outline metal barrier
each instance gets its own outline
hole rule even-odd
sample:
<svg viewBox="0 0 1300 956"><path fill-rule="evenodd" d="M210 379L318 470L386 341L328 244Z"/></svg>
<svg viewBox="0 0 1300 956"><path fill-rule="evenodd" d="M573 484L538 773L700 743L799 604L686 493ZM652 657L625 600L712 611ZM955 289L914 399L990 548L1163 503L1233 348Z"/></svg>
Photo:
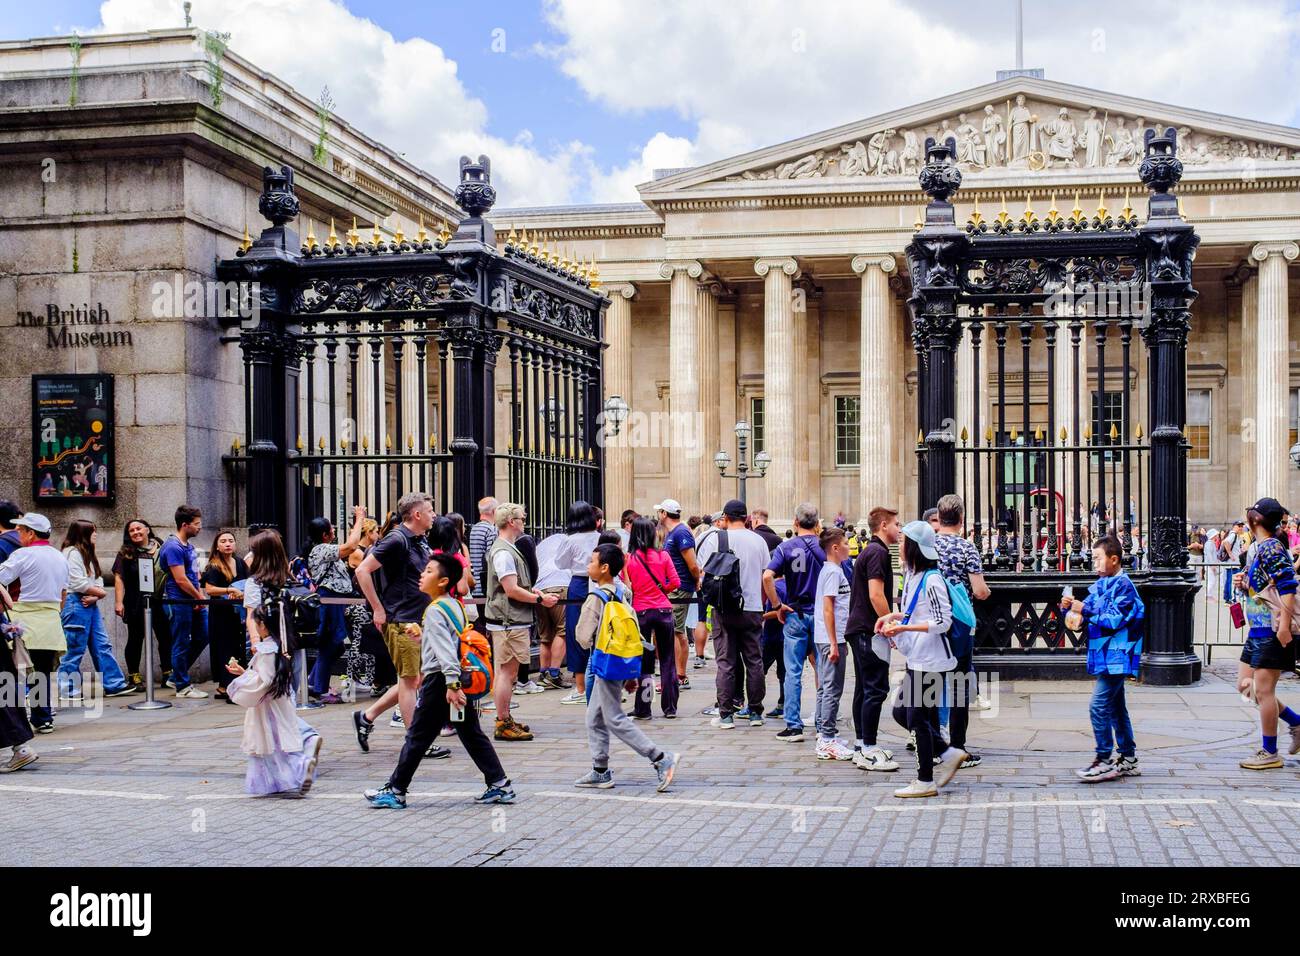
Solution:
<svg viewBox="0 0 1300 956"><path fill-rule="evenodd" d="M1207 666L1212 662L1215 649L1230 649L1234 652L1239 649L1245 637L1244 629L1234 627L1229 610L1231 598L1226 602L1223 598L1224 582L1242 569L1237 562L1204 562L1190 565L1196 572L1201 588L1196 597L1193 610L1194 646Z"/></svg>

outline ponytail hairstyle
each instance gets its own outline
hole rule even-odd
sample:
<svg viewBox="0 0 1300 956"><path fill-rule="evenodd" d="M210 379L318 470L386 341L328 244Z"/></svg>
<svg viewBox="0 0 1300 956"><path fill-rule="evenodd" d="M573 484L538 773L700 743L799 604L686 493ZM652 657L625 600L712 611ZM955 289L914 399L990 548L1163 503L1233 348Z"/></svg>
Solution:
<svg viewBox="0 0 1300 956"><path fill-rule="evenodd" d="M275 642L278 648L275 658L275 669L268 695L274 700L293 694L292 656L296 649L291 627L282 629L290 632L287 636L279 633L278 610L274 612L270 611L267 606L253 608L251 613L255 622L267 630L267 640ZM272 613L277 613L277 619L272 619Z"/></svg>

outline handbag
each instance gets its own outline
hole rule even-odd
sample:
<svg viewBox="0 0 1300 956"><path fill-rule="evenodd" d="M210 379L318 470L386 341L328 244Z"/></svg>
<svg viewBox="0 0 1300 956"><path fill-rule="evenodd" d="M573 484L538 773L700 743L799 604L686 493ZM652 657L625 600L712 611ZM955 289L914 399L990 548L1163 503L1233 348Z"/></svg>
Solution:
<svg viewBox="0 0 1300 956"><path fill-rule="evenodd" d="M1235 601L1228 605L1229 612L1232 623L1234 629L1240 629L1246 626L1246 619L1243 607L1239 601Z"/></svg>

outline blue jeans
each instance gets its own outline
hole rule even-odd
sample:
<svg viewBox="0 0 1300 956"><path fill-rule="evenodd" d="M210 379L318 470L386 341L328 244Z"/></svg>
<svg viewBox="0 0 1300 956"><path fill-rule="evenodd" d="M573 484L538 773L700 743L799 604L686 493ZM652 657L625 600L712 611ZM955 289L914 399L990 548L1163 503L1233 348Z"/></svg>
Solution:
<svg viewBox="0 0 1300 956"><path fill-rule="evenodd" d="M208 644L206 606L185 604L163 604L169 624L172 641L172 678L178 692L191 684L188 674L190 666Z"/></svg>
<svg viewBox="0 0 1300 956"><path fill-rule="evenodd" d="M1105 759L1111 756L1113 749L1117 749L1120 756L1134 757L1136 745L1125 701L1125 675L1098 674L1090 706L1090 716L1095 738L1097 756Z"/></svg>
<svg viewBox="0 0 1300 956"><path fill-rule="evenodd" d="M325 694L329 689L331 671L334 665L343 652L347 631L343 605L322 605L322 618L317 657L309 678L309 689L316 694ZM324 588L318 588L318 595L323 598L350 597L350 594L340 594Z"/></svg>
<svg viewBox="0 0 1300 956"><path fill-rule="evenodd" d="M803 730L803 725L801 714L801 690L803 670L812 644L814 627L812 615L795 611L787 615L783 626L785 675L784 684L784 719L787 727Z"/></svg>
<svg viewBox="0 0 1300 956"><path fill-rule="evenodd" d="M61 610L61 619L68 648L62 658L58 671L60 693L64 696L80 695L81 691L81 664L85 653L89 651L95 670L102 673L104 689L110 693L123 689L127 682L116 660L100 614L98 602L89 607L84 606L79 595L69 592Z"/></svg>

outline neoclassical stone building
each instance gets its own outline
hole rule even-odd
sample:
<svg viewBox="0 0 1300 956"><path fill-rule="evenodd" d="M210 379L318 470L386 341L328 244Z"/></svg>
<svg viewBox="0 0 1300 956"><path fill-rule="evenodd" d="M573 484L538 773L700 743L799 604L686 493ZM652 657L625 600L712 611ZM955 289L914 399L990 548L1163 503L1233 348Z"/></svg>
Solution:
<svg viewBox="0 0 1300 956"><path fill-rule="evenodd" d="M664 171L640 188L640 204L497 211L498 226L597 260L610 297L606 392L626 399L632 415L700 416L693 448L665 440L673 429L649 430L650 447L610 448L606 504L643 509L668 494L695 508L712 507L736 490L713 466L715 450L738 456L732 423L746 419L774 463L764 480L750 483L750 498L782 519L805 498L855 521L878 502L916 511L916 357L910 346L905 248L919 223L921 196L916 177L926 138L954 139L965 184L957 196L959 219L1057 210L1067 218L1077 203L1086 218L1104 205L1116 216L1130 199L1140 220L1145 218L1145 194L1136 175L1142 128L1179 130L1184 214L1203 238L1193 268L1197 291L1188 356L1189 518L1198 522L1222 521L1264 492L1292 501L1300 483L1287 451L1295 441L1300 362L1294 345L1299 325L1288 290L1300 236L1300 131L1028 77L1015 77L697 168ZM1042 342L1034 342L1027 382L1017 353L1004 374L1009 428L1032 435L1047 424L1049 387L1055 387L1058 410L1081 406L1084 428L1103 435L1118 416L1120 331L1110 328L1105 362L1110 380L1099 394L1096 352L1085 347L1078 394L1064 375L1048 386ZM988 424L997 383L990 335L986 337L980 382L972 381L970 340L960 355L957 430L972 427L976 400ZM1128 383L1135 427L1146 418L1147 397L1138 335Z"/></svg>
<svg viewBox="0 0 1300 956"><path fill-rule="evenodd" d="M605 395L624 398L630 412L607 452L606 507L647 509L663 496L678 497L691 511L715 508L736 489L713 465L715 451L738 457L734 423L752 425L749 453L767 451L773 466L748 492L780 524L802 498L855 521L875 503L916 511L917 361L909 341L907 257L922 198L916 179L926 137L953 138L965 183L956 198L961 219L1034 216L1119 213L1129 196L1140 220L1146 208L1136 173L1142 128L1177 129L1183 163L1183 212L1201 234L1188 366L1189 517L1198 522L1223 521L1264 491L1295 502L1300 476L1286 457L1296 439L1297 331L1289 291L1300 238L1300 130L1018 76L693 169L661 171L632 204L493 210L499 243L526 240L575 260L594 261L607 294ZM263 225L256 208L262 166L291 166L302 205L296 232L325 241L328 230L414 236L458 215L446 185L281 81L194 30L0 43L0 430L0 495L31 499L31 375L51 372L103 372L115 375L117 498L98 518L110 529L139 513L165 526L180 499L199 503L215 526L236 517L223 457L243 432L243 363L225 328L209 315L158 314L156 282L214 279L216 263ZM1013 331L1002 376L990 360L995 345L987 335L977 381L970 340L962 346L956 431L987 427L998 385L1004 390L1007 431L1042 442L1051 398L1059 410L1079 410L1084 429L1105 435L1125 401L1140 427L1148 400L1138 335L1131 374L1120 384L1120 329L1109 328L1101 364L1091 342L1080 357L1078 390L1063 375L1049 383L1041 341L1022 353ZM434 385L421 395L380 355L380 375L359 384L360 422L414 420L413 409L443 402ZM51 308L103 316L109 339L61 338L32 322ZM498 379L498 435L507 435L508 383ZM86 507L76 499L50 509L58 524ZM395 435L358 433L354 440L377 448Z"/></svg>

